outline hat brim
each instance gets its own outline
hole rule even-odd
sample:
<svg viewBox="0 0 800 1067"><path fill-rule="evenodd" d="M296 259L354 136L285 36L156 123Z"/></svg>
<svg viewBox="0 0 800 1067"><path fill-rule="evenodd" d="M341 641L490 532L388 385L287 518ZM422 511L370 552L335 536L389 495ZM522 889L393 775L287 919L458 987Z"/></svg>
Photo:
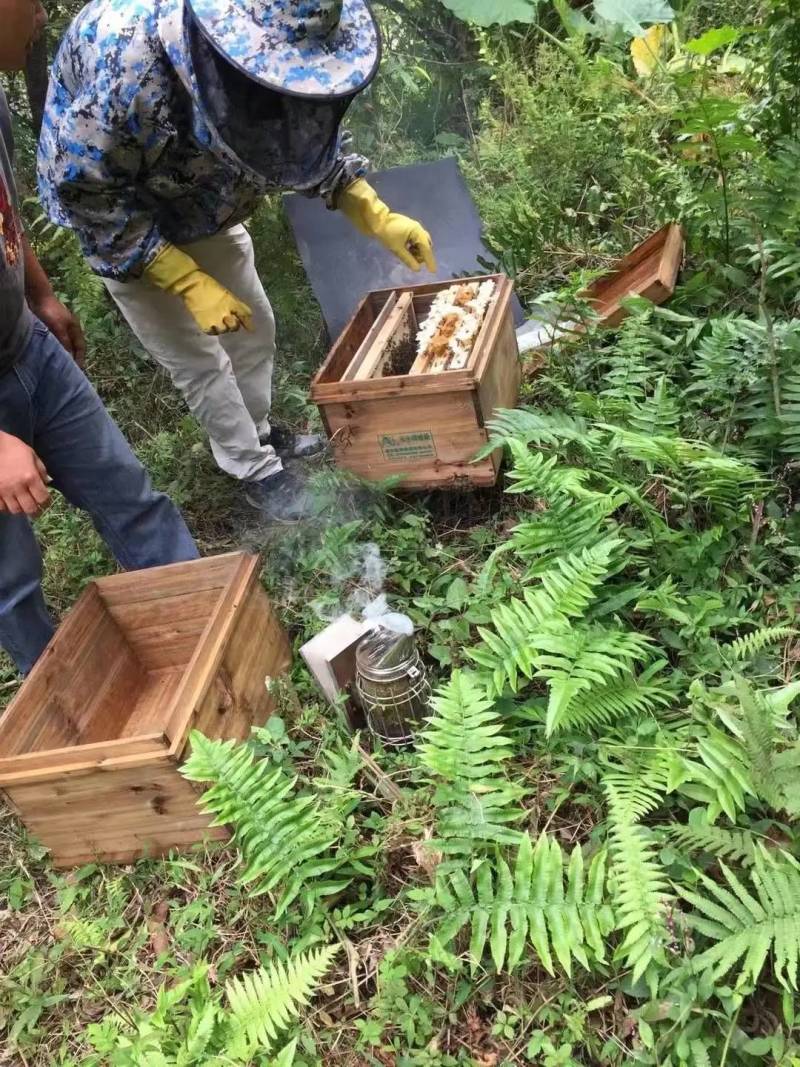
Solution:
<svg viewBox="0 0 800 1067"><path fill-rule="evenodd" d="M353 95L365 88L373 79L379 67L381 56L380 32L367 0L344 0L341 21L336 31L324 40L312 38L292 39L292 32L277 24L267 27L259 24L252 15L251 5L242 0L186 0L187 8L199 29L221 55L249 78L272 90L300 97L329 100Z"/></svg>

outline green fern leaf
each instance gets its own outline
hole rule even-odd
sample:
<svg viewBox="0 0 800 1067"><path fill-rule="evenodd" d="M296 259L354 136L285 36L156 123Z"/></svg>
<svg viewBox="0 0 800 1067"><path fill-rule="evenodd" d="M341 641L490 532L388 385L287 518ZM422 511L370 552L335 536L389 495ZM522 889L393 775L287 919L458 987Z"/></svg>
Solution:
<svg viewBox="0 0 800 1067"><path fill-rule="evenodd" d="M739 812L746 810L747 798L757 796L749 761L741 743L710 727L707 734L699 738L697 745L698 762L686 758L683 763L688 781L698 783L703 787L702 791L683 790L707 801L709 822L714 822L721 811L735 824Z"/></svg>
<svg viewBox="0 0 800 1067"><path fill-rule="evenodd" d="M185 1042L178 1055L178 1064L188 1067L195 1064L208 1062L210 1058L207 1051L217 1025L218 1007L211 999L203 1002L198 1014L193 1012Z"/></svg>
<svg viewBox="0 0 800 1067"><path fill-rule="evenodd" d="M689 916L689 922L703 935L716 943L693 958L693 968L710 970L718 982L742 960L738 979L756 984L768 956L772 953L776 978L785 988L796 991L800 945L800 865L786 853L772 854L759 845L751 870L751 887L746 887L724 863L720 863L724 884L715 882L703 874L699 875L700 883L706 891L706 896L679 885L680 895L697 910Z"/></svg>
<svg viewBox="0 0 800 1067"><path fill-rule="evenodd" d="M790 811L796 810L792 797L797 777L798 752L795 746L787 747L779 727L779 717L769 699L769 695L758 692L741 677L736 675L734 682L739 704L738 712L732 714L725 708L724 721L735 733L751 772L756 794L774 808ZM778 699L776 691L772 698Z"/></svg>
<svg viewBox="0 0 800 1067"><path fill-rule="evenodd" d="M677 432L679 421L679 408L674 398L670 396L666 377L662 376L658 381L652 393L639 402L631 404L627 414L627 422L632 430L641 434L673 434Z"/></svg>
<svg viewBox="0 0 800 1067"><path fill-rule="evenodd" d="M784 373L781 385L782 387L780 421L782 444L782 449L789 457L796 458L800 453L800 374L795 368ZM793 249L794 254L797 258L797 250Z"/></svg>
<svg viewBox="0 0 800 1067"><path fill-rule="evenodd" d="M700 1039L695 1039L690 1042L689 1046L692 1058L691 1063L691 1067L712 1067L712 1063L705 1045Z"/></svg>
<svg viewBox="0 0 800 1067"><path fill-rule="evenodd" d="M556 961L568 976L574 959L588 970L591 958L600 961L604 959L604 941L613 925L613 914L605 899L605 853L596 854L586 873L582 851L577 845L567 861L557 841L543 833L534 845L527 833L521 838L512 869L502 857L482 860L471 883L461 868L438 870L434 897L446 916L434 934L437 944L447 947L462 930L469 930L469 952L473 974L482 963L488 946L495 971L514 971L524 956L529 943L544 968L554 975Z"/></svg>
<svg viewBox="0 0 800 1067"><path fill-rule="evenodd" d="M649 637L603 627L580 627L569 621L581 617L595 596L596 587L601 583L618 543L610 540L558 561L558 565L541 574L538 585L525 590L524 601L514 598L492 611L492 629L481 627L482 646L467 653L488 672L491 693L501 693L507 685L516 691L537 677L546 680L551 691L546 728L552 733L566 714L572 700L581 693L618 682L631 674L632 663L649 655Z"/></svg>
<svg viewBox="0 0 800 1067"><path fill-rule="evenodd" d="M749 505L759 492L763 491L764 481L758 471L751 465L729 456L717 455L707 455L688 462L685 467L687 494L694 503L702 503L716 510L736 515Z"/></svg>
<svg viewBox="0 0 800 1067"><path fill-rule="evenodd" d="M690 371L692 382L686 390L687 397L700 408L711 412L716 418L727 423L730 418L732 403L747 386L753 374L752 367L745 345L739 318L720 316L712 320L693 347L693 355Z"/></svg>
<svg viewBox="0 0 800 1067"><path fill-rule="evenodd" d="M601 398L615 400L629 407L641 402L662 376L666 356L655 333L650 326L652 312L648 310L638 310L628 317L619 330L613 346L602 354L606 367L601 385L600 394Z"/></svg>
<svg viewBox="0 0 800 1067"><path fill-rule="evenodd" d="M526 445L557 445L585 441L590 433L586 420L561 412L550 412L546 414L524 407L515 409L496 409L488 424L491 436L485 455L489 455L500 445L508 444L513 441Z"/></svg>
<svg viewBox="0 0 800 1067"><path fill-rule="evenodd" d="M513 484L507 487L507 492L517 494L528 494L540 497L548 501L563 497L576 498L585 497L592 498L599 496L584 487L592 474L589 469L565 466L555 454L548 458L541 452L534 452L521 442L511 439L508 443L514 463L508 474L509 481Z"/></svg>
<svg viewBox="0 0 800 1067"><path fill-rule="evenodd" d="M512 744L503 732L502 723L483 687L475 677L465 672L454 671L450 681L438 691L433 701L433 714L421 735L418 750L420 762L438 784L436 799L438 815L436 848L451 854L468 853L477 847L495 844L517 844L520 833L509 826L523 817L520 801L523 790L506 780L505 767L512 753Z"/></svg>
<svg viewBox="0 0 800 1067"><path fill-rule="evenodd" d="M760 838L750 831L738 828L730 829L712 825L690 825L671 825L664 828L669 837L679 847L691 852L706 852L718 859L733 859L745 866L752 865Z"/></svg>
<svg viewBox="0 0 800 1067"><path fill-rule="evenodd" d="M281 1050L279 1054L271 1059L269 1063L269 1067L292 1067L295 1060L298 1041L296 1037L286 1046Z"/></svg>
<svg viewBox="0 0 800 1067"><path fill-rule="evenodd" d="M610 433L609 447L614 453L618 453L630 460L646 464L651 469L677 473L689 464L706 458L712 451L707 445L696 441L688 441L681 438L652 434L642 434L613 425L601 424L601 428Z"/></svg>
<svg viewBox="0 0 800 1067"><path fill-rule="evenodd" d="M645 659L649 653L649 637L632 632L616 632L610 629L592 628L582 629L575 627L568 633L535 635L535 647L537 655L535 677L548 679L549 699L546 717L546 733L548 737L561 726L572 708L573 720L579 713L574 706L578 700L591 699L590 694L596 687L599 691L632 679L631 668L636 661Z"/></svg>
<svg viewBox="0 0 800 1067"><path fill-rule="evenodd" d="M238 1050L247 1049L251 1055L257 1050L271 1051L279 1035L298 1016L300 1007L307 1004L318 982L329 968L339 946L328 946L298 956L285 963L275 961L267 967L228 981L224 988L230 1009L228 1022L231 1046Z"/></svg>
<svg viewBox="0 0 800 1067"><path fill-rule="evenodd" d="M657 757L649 764L641 763L631 767L615 766L604 775L603 783L607 798L610 847L615 888L615 908L617 928L625 935L616 953L632 970L633 981L637 981L661 956L667 938L666 923L666 909L669 899L667 878L656 860L656 846L651 832L637 823L640 819L656 808L661 801L666 784L666 768L664 759Z"/></svg>
<svg viewBox="0 0 800 1067"><path fill-rule="evenodd" d="M629 674L610 684L590 689L585 696L573 700L567 707L559 723L560 728L565 729L588 726L601 727L629 717L636 717L654 713L658 708L667 706L673 700L668 691L657 684Z"/></svg>
<svg viewBox="0 0 800 1067"><path fill-rule="evenodd" d="M798 686L791 685L760 693L739 676L735 676L732 682L707 695L709 704L733 736L703 724L703 732L698 738L696 751L700 761L684 760L687 781L680 788L683 793L707 803L710 823L723 811L733 823L752 799L760 800L774 809L784 811L794 817L800 814L800 742L787 743L788 725L785 720L789 705L797 696ZM737 695L738 705L733 705L726 699L731 691Z"/></svg>
<svg viewBox="0 0 800 1067"><path fill-rule="evenodd" d="M233 740L210 740L195 730L190 737L192 753L180 771L189 780L212 784L197 801L203 811L214 816L213 825L228 825L245 861L245 870L240 879L246 884L254 883L257 895L281 888L276 917L281 916L305 887L306 907L312 907L315 895L329 889L320 879L340 867L342 862L330 853L340 828L333 832L317 798L296 795L296 780L288 778L282 769L257 759L248 747ZM347 885L346 881L337 883L337 887Z"/></svg>
<svg viewBox="0 0 800 1067"><path fill-rule="evenodd" d="M772 627L763 627L720 647L721 654L737 662L752 658L771 645L783 642L796 635L796 631L790 626L774 626Z"/></svg>
<svg viewBox="0 0 800 1067"><path fill-rule="evenodd" d="M485 791L470 790L465 787L441 788L437 790L435 798L437 805L437 835L430 845L449 855L469 854L485 846L496 845L517 845L520 839L520 832L509 825L520 821L524 814L520 801L523 792L517 785L509 784L500 784Z"/></svg>
<svg viewBox="0 0 800 1067"><path fill-rule="evenodd" d="M494 708L494 701L486 697L486 692L475 677L456 670L447 684L438 691L433 702L434 715L428 720L428 727L422 732L418 752L421 764L433 774L449 783L476 786L484 786L493 782L502 766L512 754L512 743L502 732L502 724Z"/></svg>
<svg viewBox="0 0 800 1067"><path fill-rule="evenodd" d="M613 526L605 521L627 502L622 494L598 494L590 498L578 500L565 497L552 500L547 508L534 513L511 531L511 539L502 547L512 551L521 558L532 562L532 574L540 573L553 565L567 554L576 554L597 544L599 532L609 540L613 535Z"/></svg>

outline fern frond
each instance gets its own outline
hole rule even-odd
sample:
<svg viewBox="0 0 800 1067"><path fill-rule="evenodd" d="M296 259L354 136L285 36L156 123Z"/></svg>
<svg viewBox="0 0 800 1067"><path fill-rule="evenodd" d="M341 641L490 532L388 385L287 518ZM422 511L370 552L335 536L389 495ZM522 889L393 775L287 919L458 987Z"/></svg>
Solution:
<svg viewBox="0 0 800 1067"><path fill-rule="evenodd" d="M796 630L789 626L772 626L759 628L720 647L721 653L732 660L738 662L752 658L771 645L786 641L796 635Z"/></svg>
<svg viewBox="0 0 800 1067"><path fill-rule="evenodd" d="M197 1012L192 1012L186 1037L177 1058L177 1064L209 1064L215 1061L209 1047L216 1030L219 1012L218 1005L211 999L206 1000L203 996L200 1000L201 1007Z"/></svg>
<svg viewBox="0 0 800 1067"><path fill-rule="evenodd" d="M616 954L633 972L633 980L637 981L658 958L667 939L666 921L666 907L669 899L667 878L656 859L656 848L650 833L643 827L621 820L611 822L610 844L613 861L617 926L624 936Z"/></svg>
<svg viewBox="0 0 800 1067"><path fill-rule="evenodd" d="M421 733L418 751L421 764L432 774L451 784L462 784L468 787L494 786L502 775L502 766L512 754L512 742L502 732L502 723L494 708L494 701L486 697L486 692L473 675L455 670L450 681L438 691L433 701L434 714L428 720L428 727Z"/></svg>
<svg viewBox="0 0 800 1067"><path fill-rule="evenodd" d="M627 414L627 422L632 430L640 434L668 436L677 432L679 421L679 409L675 400L669 393L666 376L662 376L658 381L652 393L639 402L631 405Z"/></svg>
<svg viewBox="0 0 800 1067"><path fill-rule="evenodd" d="M608 802L613 806L615 818L631 822L638 822L661 805L666 792L668 776L668 758L659 752L633 755L628 763L608 763L601 777Z"/></svg>
<svg viewBox="0 0 800 1067"><path fill-rule="evenodd" d="M539 585L525 590L524 595L527 606L539 623L545 623L555 616L565 618L581 618L589 605L595 598L597 588L605 578L621 542L613 538L608 538L575 554L567 554L539 576Z"/></svg>
<svg viewBox="0 0 800 1067"><path fill-rule="evenodd" d="M435 798L437 806L437 835L430 843L432 847L448 855L470 855L489 846L519 844L520 833L511 824L521 821L525 813L520 803L523 793L519 786L509 783L485 792L460 788L444 788L437 790Z"/></svg>
<svg viewBox="0 0 800 1067"><path fill-rule="evenodd" d="M695 1039L689 1042L689 1047L691 1054L691 1067L712 1067L712 1062L706 1047L702 1040Z"/></svg>
<svg viewBox="0 0 800 1067"><path fill-rule="evenodd" d="M666 921L666 908L670 898L667 878L656 858L656 844L650 831L638 823L640 819L659 805L666 785L666 770L663 760L656 758L648 764L643 762L634 767L614 766L602 776L607 800L609 836L614 884L616 926L625 935L615 954L633 971L633 980L637 981L660 956L667 938Z"/></svg>
<svg viewBox="0 0 800 1067"><path fill-rule="evenodd" d="M505 765L512 754L511 740L504 735L501 721L485 689L473 675L455 670L450 681L438 691L433 701L433 714L428 720L428 726L421 734L418 749L420 763L439 784L436 795L438 811L436 847L448 853L470 853L476 845L517 843L520 834L508 826L523 817L519 801L523 791L508 781L505 775Z"/></svg>
<svg viewBox="0 0 800 1067"><path fill-rule="evenodd" d="M619 696L623 682L630 684L633 679L631 668L650 653L649 637L631 632L616 632L600 627L590 627L585 630L575 627L572 632L553 635L539 635L535 644L538 653L536 677L546 679L549 692L545 730L547 736L562 728L565 720L585 719L592 713L589 709L595 691L608 696L608 688L616 688Z"/></svg>
<svg viewBox="0 0 800 1067"><path fill-rule="evenodd" d="M782 449L790 458L797 458L800 454L800 372L793 368L784 374L782 380L782 391L780 421L781 429Z"/></svg>
<svg viewBox="0 0 800 1067"><path fill-rule="evenodd" d="M746 752L738 741L713 728L709 728L708 732L697 740L696 752L700 762L684 758L683 764L688 780L699 784L702 788L689 793L708 804L708 821L715 821L720 812L724 812L732 822L736 822L738 814L746 809L747 797L757 797L757 792Z"/></svg>
<svg viewBox="0 0 800 1067"><path fill-rule="evenodd" d="M548 736L561 727L572 709L573 719L585 712L593 692L605 690L610 686L618 686L624 680L631 680L633 663L646 659L650 652L648 636L632 632L626 632L597 627L583 629L576 627L567 633L537 635L535 643L537 669L534 676L547 679L549 698L546 719L546 732Z"/></svg>
<svg viewBox="0 0 800 1067"><path fill-rule="evenodd" d="M549 501L562 497L576 498L593 496L592 491L584 488L591 475L591 471L586 468L572 467L563 464L557 455L553 455L547 458L544 453L531 451L519 441L512 439L507 443L513 459L513 465L508 472L508 479L512 484L505 491L514 494L529 494Z"/></svg>
<svg viewBox="0 0 800 1067"><path fill-rule="evenodd" d="M661 345L661 339L651 327L652 312L648 309L636 311L626 319L619 330L613 347L601 354L601 358L606 364L599 393L602 398L609 398L632 405L642 401L650 388L661 378L666 360Z"/></svg>
<svg viewBox="0 0 800 1067"><path fill-rule="evenodd" d="M445 948L464 928L470 932L469 950L473 974L481 964L488 946L496 972L513 971L522 959L528 944L547 971L554 974L554 957L569 976L574 958L588 969L590 959L604 959L604 939L613 926L612 910L605 901L605 852L600 852L593 858L587 870L580 846L576 846L568 860L557 841L543 832L534 846L528 834L522 836L512 870L502 857L482 861L472 882L462 869L438 872L434 896L446 917L433 936Z"/></svg>
<svg viewBox="0 0 800 1067"><path fill-rule="evenodd" d="M590 433L587 421L564 412L550 412L546 414L526 407L520 407L516 409L496 409L488 423L491 438L487 447L487 455L499 445L514 441L526 446L531 445L540 446L544 445L555 446L570 443L576 443L586 440Z"/></svg>
<svg viewBox="0 0 800 1067"><path fill-rule="evenodd" d="M722 811L735 823L738 813L746 809L749 798L763 801L773 809L785 811L794 818L800 815L800 744L788 738L795 733L785 721L789 706L800 690L797 683L762 692L756 690L740 676L734 676L733 681L708 694L707 702L730 733L704 724L696 743L696 752L701 761L683 760L689 783L680 790L708 804L709 821L713 822ZM734 693L738 699L737 705L728 702L727 697Z"/></svg>
<svg viewBox="0 0 800 1067"><path fill-rule="evenodd" d="M246 867L241 879L244 884L255 883L255 894L267 893L281 886L276 916L281 916L305 886L307 906L313 906L314 895L343 887L347 881L327 885L321 877L340 867L340 861L329 853L339 834L331 831L330 822L316 797L296 795L296 779L291 779L278 767L257 759L247 746L232 740L210 740L195 730L191 735L191 755L180 771L188 780L212 784L197 800L202 811L215 816L212 825L230 825L234 841L241 851Z"/></svg>
<svg viewBox="0 0 800 1067"><path fill-rule="evenodd" d="M274 1057L270 1059L267 1067L290 1067L294 1064L298 1042L298 1038L295 1038Z"/></svg>
<svg viewBox="0 0 800 1067"><path fill-rule="evenodd" d="M709 454L710 449L702 443L669 436L639 433L611 425L604 424L600 427L610 433L609 447L612 451L623 455L630 460L647 464L652 470L677 471L689 463L703 459Z"/></svg>
<svg viewBox="0 0 800 1067"><path fill-rule="evenodd" d="M691 461L686 464L687 483L689 494L694 502L701 502L714 508L735 514L751 501L755 494L764 484L761 475L752 465L729 456L715 455L708 455Z"/></svg>
<svg viewBox="0 0 800 1067"><path fill-rule="evenodd" d="M604 521L627 502L622 494L598 494L587 499L575 500L567 498L554 499L546 509L536 512L512 529L509 548L522 559L534 561L534 574L554 565L557 559L566 555L579 553L613 537L614 530Z"/></svg>
<svg viewBox="0 0 800 1067"><path fill-rule="evenodd" d="M559 723L561 730L585 726L599 727L613 723L630 716L641 716L654 713L657 708L668 706L672 698L668 691L653 682L645 681L630 674L609 685L590 689L584 699L581 695L570 702Z"/></svg>
<svg viewBox="0 0 800 1067"><path fill-rule="evenodd" d="M678 825L674 824L664 828L670 839L679 847L689 852L704 852L722 860L734 860L745 866L752 865L760 840L759 836L746 829L729 829L713 825Z"/></svg>
<svg viewBox="0 0 800 1067"><path fill-rule="evenodd" d="M226 983L225 991L230 1010L228 1025L231 1045L238 1049L247 1049L251 1057L257 1050L271 1051L279 1034L297 1018L300 1007L308 1003L318 982L329 968L339 946L328 946L296 956L285 963L276 961L251 973L230 980Z"/></svg>
<svg viewBox="0 0 800 1067"><path fill-rule="evenodd" d="M695 344L690 345L693 356L690 373L693 380L686 390L686 397L698 410L708 416L708 431L714 440L727 441L731 436L731 429L737 419L741 419L743 402L749 395L758 373L751 356L751 347L745 340L740 319L736 317L719 317L712 320Z"/></svg>
<svg viewBox="0 0 800 1067"><path fill-rule="evenodd" d="M798 779L796 771L798 757L797 747L784 748L784 740L781 735L772 709L762 694L753 689L742 677L737 677L735 681L741 712L739 725L742 744L748 756L758 794L774 808L786 810L792 814L798 814L798 807L789 799Z"/></svg>
<svg viewBox="0 0 800 1067"><path fill-rule="evenodd" d="M492 628L478 628L484 643L476 649L468 650L468 655L489 672L488 681L491 692L500 694L507 685L515 690L535 677L551 677L545 671L551 671L555 683L557 674L565 668L571 650L576 657L580 652L575 645L576 630L569 624L569 619L580 618L595 596L595 589L602 581L619 542L607 540L578 554L568 555L541 575L538 584L524 590L524 601L515 597L492 612ZM581 668L586 676L578 688L584 688L590 672L601 682L612 681L621 672L613 670L614 656L618 665L637 656L638 650L646 645L646 639L634 637L629 641L613 631L596 630L583 636L585 654ZM556 665L553 650L556 645L563 654ZM603 647L603 635L612 634Z"/></svg>
<svg viewBox="0 0 800 1067"><path fill-rule="evenodd" d="M693 958L693 967L711 970L714 980L719 981L743 959L738 975L740 981L756 983L768 956L772 953L775 976L785 988L796 991L800 945L800 866L785 853L774 855L759 845L750 872L750 884L746 885L721 861L720 866L724 880L721 884L700 873L699 880L707 895L678 886L681 896L697 910L687 917L694 929L713 942L712 946Z"/></svg>

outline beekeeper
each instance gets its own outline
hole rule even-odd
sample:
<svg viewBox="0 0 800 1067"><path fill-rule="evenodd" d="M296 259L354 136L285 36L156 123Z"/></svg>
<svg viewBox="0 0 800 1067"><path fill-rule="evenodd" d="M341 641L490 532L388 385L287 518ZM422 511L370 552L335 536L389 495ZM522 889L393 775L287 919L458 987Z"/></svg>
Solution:
<svg viewBox="0 0 800 1067"><path fill-rule="evenodd" d="M167 371L209 436L216 461L224 471L245 483L247 500L273 521L297 522L310 508L303 480L282 467L281 457L309 453L321 442L277 432L269 422L275 339L274 315L255 268L252 240L242 224L267 192L288 188L319 196L412 267L435 269L431 237L417 221L390 211L366 181L367 160L350 151L341 123L352 100L374 79L380 60L380 35L366 0L93 0L68 29L53 68L39 152L39 190L49 218L76 231L91 268L99 275L143 346Z"/></svg>

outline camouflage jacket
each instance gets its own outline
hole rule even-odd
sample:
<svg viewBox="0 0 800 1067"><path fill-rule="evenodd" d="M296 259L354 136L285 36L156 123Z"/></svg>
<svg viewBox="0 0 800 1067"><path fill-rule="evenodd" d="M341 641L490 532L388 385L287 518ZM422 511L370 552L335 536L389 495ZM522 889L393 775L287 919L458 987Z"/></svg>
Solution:
<svg viewBox="0 0 800 1067"><path fill-rule="evenodd" d="M286 188L324 197L330 207L337 191L367 172L367 161L359 155L347 153L348 135L340 133L332 151L309 152L310 164L290 163L267 179L243 163L226 144L205 114L189 48L183 0L93 0L78 16L65 35L53 67L38 155L39 192L47 215L52 221L75 230L91 268L101 276L123 280L140 274L166 243L187 244L244 221L268 192Z"/></svg>

